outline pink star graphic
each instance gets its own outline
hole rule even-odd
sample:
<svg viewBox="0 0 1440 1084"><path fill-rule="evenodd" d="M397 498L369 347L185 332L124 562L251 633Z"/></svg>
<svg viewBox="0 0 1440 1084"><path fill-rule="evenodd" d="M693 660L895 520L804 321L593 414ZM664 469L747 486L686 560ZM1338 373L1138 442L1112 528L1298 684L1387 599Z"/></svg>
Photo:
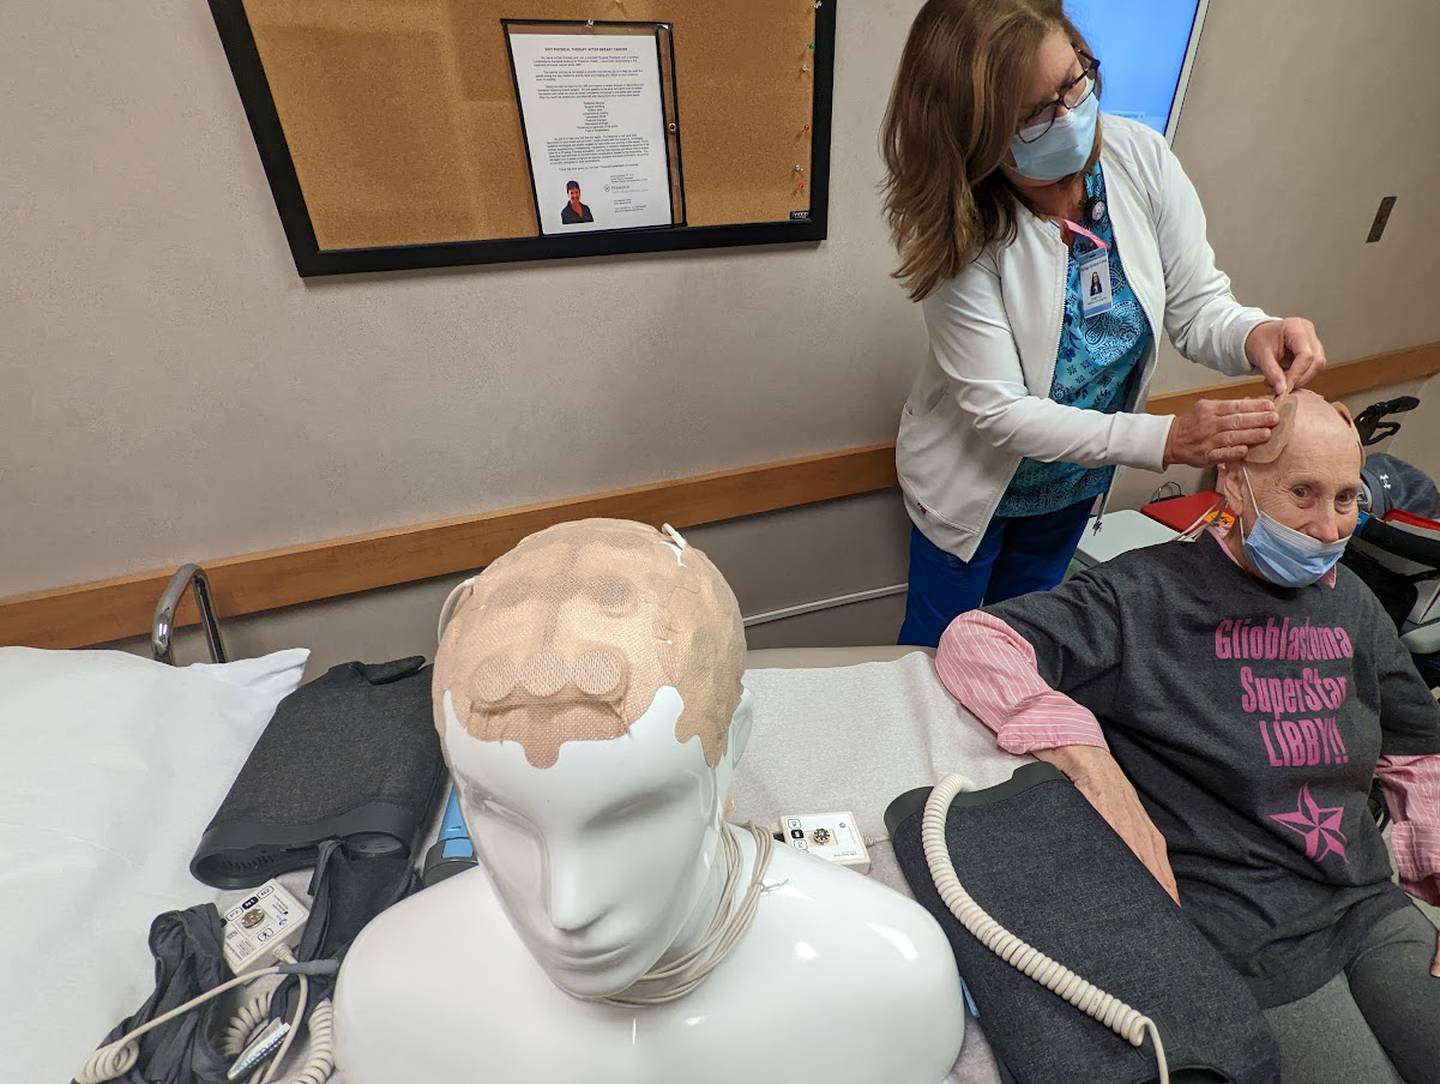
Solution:
<svg viewBox="0 0 1440 1084"><path fill-rule="evenodd" d="M1331 807L1319 807L1311 795L1308 785L1302 785L1297 800L1296 811L1270 815L1270 819L1275 820L1306 839L1306 857L1319 862L1332 853L1336 853L1348 864L1345 849L1346 836L1340 828L1345 810L1343 806ZM1321 842L1325 843L1324 850L1317 855Z"/></svg>

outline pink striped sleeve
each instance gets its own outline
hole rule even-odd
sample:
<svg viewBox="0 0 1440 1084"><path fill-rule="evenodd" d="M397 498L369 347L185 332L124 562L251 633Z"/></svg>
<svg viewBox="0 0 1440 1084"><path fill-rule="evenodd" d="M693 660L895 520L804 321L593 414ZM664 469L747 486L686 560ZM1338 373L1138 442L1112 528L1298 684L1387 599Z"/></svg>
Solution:
<svg viewBox="0 0 1440 1084"><path fill-rule="evenodd" d="M1401 886L1414 896L1434 906L1440 906L1440 753L1418 756L1387 755L1379 758L1376 773L1394 822L1390 832Z"/></svg>
<svg viewBox="0 0 1440 1084"><path fill-rule="evenodd" d="M978 610L964 614L951 623L940 640L936 661L937 673L949 693L997 735L997 745L1014 754L1068 745L1087 745L1108 748L1098 722L1088 709L1047 685L1038 672L1034 646L1001 619Z"/></svg>

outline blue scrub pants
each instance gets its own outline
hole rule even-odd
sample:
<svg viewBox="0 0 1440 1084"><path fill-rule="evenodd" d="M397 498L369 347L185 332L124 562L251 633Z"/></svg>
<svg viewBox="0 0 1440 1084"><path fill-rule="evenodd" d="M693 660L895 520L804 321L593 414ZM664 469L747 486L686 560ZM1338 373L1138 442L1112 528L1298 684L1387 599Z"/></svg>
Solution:
<svg viewBox="0 0 1440 1084"><path fill-rule="evenodd" d="M912 528L906 615L898 640L900 644L936 647L945 628L960 613L1027 593L1054 588L1062 579L1088 520L1094 497L1055 511L1035 516L993 517L973 557L967 562L937 547L916 528Z"/></svg>

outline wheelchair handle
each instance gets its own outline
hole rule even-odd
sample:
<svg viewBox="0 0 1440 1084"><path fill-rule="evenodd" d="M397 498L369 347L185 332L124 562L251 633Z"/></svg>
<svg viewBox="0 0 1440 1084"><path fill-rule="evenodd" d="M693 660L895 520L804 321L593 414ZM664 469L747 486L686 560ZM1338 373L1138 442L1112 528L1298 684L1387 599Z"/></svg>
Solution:
<svg viewBox="0 0 1440 1084"><path fill-rule="evenodd" d="M1372 515L1357 532L1358 537L1396 556L1432 568L1440 568L1440 538L1431 539L1398 529Z"/></svg>

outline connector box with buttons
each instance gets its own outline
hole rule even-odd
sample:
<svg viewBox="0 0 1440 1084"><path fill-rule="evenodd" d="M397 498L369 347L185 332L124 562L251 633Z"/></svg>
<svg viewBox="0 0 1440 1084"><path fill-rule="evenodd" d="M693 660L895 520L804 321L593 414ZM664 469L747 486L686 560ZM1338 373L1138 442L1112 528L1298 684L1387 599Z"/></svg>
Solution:
<svg viewBox="0 0 1440 1084"><path fill-rule="evenodd" d="M851 868L863 874L870 870L870 857L853 815L847 811L828 813L788 815L780 819L779 828L785 843L797 849L834 863Z"/></svg>
<svg viewBox="0 0 1440 1084"><path fill-rule="evenodd" d="M309 913L281 884L272 879L227 910L222 917L223 949L227 964L235 975L274 963L298 943Z"/></svg>

